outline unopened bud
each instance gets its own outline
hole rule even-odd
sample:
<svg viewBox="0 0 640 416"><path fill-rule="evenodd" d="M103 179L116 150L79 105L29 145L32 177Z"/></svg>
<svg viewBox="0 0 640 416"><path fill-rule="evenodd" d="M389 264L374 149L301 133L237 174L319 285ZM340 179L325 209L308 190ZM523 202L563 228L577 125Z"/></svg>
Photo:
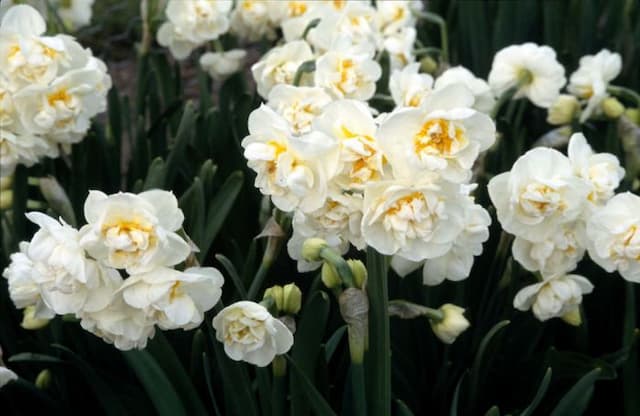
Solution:
<svg viewBox="0 0 640 416"><path fill-rule="evenodd" d="M35 383L36 387L39 389L43 390L47 389L50 385L51 384L52 376L51 372L49 369L45 369L40 372L36 378Z"/></svg>
<svg viewBox="0 0 640 416"><path fill-rule="evenodd" d="M302 294L300 290L295 284L291 283L283 286L283 306L282 310L285 314L294 315L300 311L301 307Z"/></svg>
<svg viewBox="0 0 640 416"><path fill-rule="evenodd" d="M562 315L561 319L565 322L573 326L580 326L582 322L581 314L580 309L581 308L577 307Z"/></svg>
<svg viewBox="0 0 640 416"><path fill-rule="evenodd" d="M627 108L624 113L626 117L636 125L640 125L640 109L638 108Z"/></svg>
<svg viewBox="0 0 640 416"><path fill-rule="evenodd" d="M11 207L13 203L13 192L11 189L8 189L0 191L0 210L5 210L11 208Z"/></svg>
<svg viewBox="0 0 640 416"><path fill-rule="evenodd" d="M580 108L580 104L575 96L566 94L561 94L548 110L547 123L554 125L561 125L570 123L576 115Z"/></svg>
<svg viewBox="0 0 640 416"><path fill-rule="evenodd" d="M341 279L338 274L334 267L329 263L324 262L322 266L321 273L321 277L322 281L327 288L331 289L339 287L342 283Z"/></svg>
<svg viewBox="0 0 640 416"><path fill-rule="evenodd" d="M264 300L271 298L273 301L277 310L280 311L283 309L284 302L283 299L283 286L275 285L265 290L263 297L263 301Z"/></svg>
<svg viewBox="0 0 640 416"><path fill-rule="evenodd" d="M452 344L460 334L466 330L470 325L469 321L463 315L465 309L452 304L444 304L439 309L443 314L443 318L440 320L430 320L432 329L438 338L445 343Z"/></svg>
<svg viewBox="0 0 640 416"><path fill-rule="evenodd" d="M367 279L368 273L367 275L367 270L365 266L362 261L358 260L351 259L346 261L351 269L354 279L354 283L357 288L363 289L366 287Z"/></svg>
<svg viewBox="0 0 640 416"><path fill-rule="evenodd" d="M36 307L32 305L33 306L28 306L24 309L23 314L23 319L21 324L22 328L29 330L36 330L40 329L44 327L49 323L49 319L36 318Z"/></svg>
<svg viewBox="0 0 640 416"><path fill-rule="evenodd" d="M606 116L612 119L617 119L625 112L625 108L615 97L610 97L605 99L602 103L602 110Z"/></svg>
<svg viewBox="0 0 640 416"><path fill-rule="evenodd" d="M306 260L312 262L321 261L321 251L328 246L327 242L323 239L317 238L311 238L306 240L303 244L302 251L302 257Z"/></svg>
<svg viewBox="0 0 640 416"><path fill-rule="evenodd" d="M421 71L428 74L435 74L438 68L438 64L436 60L434 60L431 56L427 55L420 60L420 63Z"/></svg>
<svg viewBox="0 0 640 416"><path fill-rule="evenodd" d="M0 176L0 190L6 190L11 188L13 183L13 175L8 175L10 176Z"/></svg>

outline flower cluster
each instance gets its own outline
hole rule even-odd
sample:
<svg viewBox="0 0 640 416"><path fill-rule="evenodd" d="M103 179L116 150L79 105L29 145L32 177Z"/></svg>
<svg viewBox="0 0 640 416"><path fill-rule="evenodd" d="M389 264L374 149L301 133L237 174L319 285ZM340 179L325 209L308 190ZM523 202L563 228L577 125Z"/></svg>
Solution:
<svg viewBox="0 0 640 416"><path fill-rule="evenodd" d="M90 24L92 16L92 7L96 0L2 0L0 3L0 19L8 9L16 4L28 4L38 10L43 15L47 15L48 11L53 11L64 25L65 29L73 31L86 26Z"/></svg>
<svg viewBox="0 0 640 416"><path fill-rule="evenodd" d="M393 268L402 275L423 266L424 283L437 284L446 279L461 280L468 277L475 256L482 252L482 244L488 237L489 215L472 197L471 168L481 152L487 150L495 141L495 126L490 117L474 108L487 108L487 101L493 100L488 85L463 68L452 68L434 82L429 75L418 73L417 63L393 72L389 85L398 106L391 112L374 117L371 108L363 101L337 97L321 87L277 85L270 91L267 102L249 116L249 134L242 143L249 166L257 173L255 185L265 195L269 195L277 209L293 213L293 235L288 244L289 255L298 261L299 271L307 271L319 267L319 263L306 261L301 254L302 243L310 237L322 238L339 252L346 253L350 244L361 250L367 245L386 255L393 255Z"/></svg>
<svg viewBox="0 0 640 416"><path fill-rule="evenodd" d="M541 320L563 316L574 311L580 304L582 294L591 292L593 286L583 277L567 273L575 269L587 250L595 261L609 271L618 269L625 279L638 281L639 244L640 237L635 234L638 224L637 196L628 194L613 195L625 174L616 156L606 153L594 153L582 133L576 133L569 140L568 157L556 150L547 148L534 148L518 159L510 171L496 176L489 182L489 193L503 229L516 236L512 248L514 258L526 269L540 274L542 281L521 291L513 302L517 309L527 310L533 305L534 314Z"/></svg>
<svg viewBox="0 0 640 416"><path fill-rule="evenodd" d="M31 241L20 243L20 251L12 255L10 264L2 274L8 280L10 296L17 308L31 308L34 319L48 319L56 315L72 315L79 319L82 327L121 349L143 348L154 333L156 325L163 330L180 328L189 329L196 327L203 321L205 312L213 307L220 299L223 277L216 269L209 267L190 267L181 272L174 267L185 261L191 252L189 244L176 233L181 228L184 217L172 192L150 190L139 194L121 193L108 196L98 191L91 191L84 205L84 212L87 223L78 230L65 223L38 212L27 213L28 219L40 227Z"/></svg>
<svg viewBox="0 0 640 416"><path fill-rule="evenodd" d="M92 117L106 109L106 95L111 85L111 79L107 73L105 64L99 59L94 57L89 49L84 49L69 35L44 36L46 24L39 12L28 5L16 5L7 10L0 24L0 168L3 176L11 175L18 164L31 166L44 157L57 157L60 150L68 151L71 144L81 141L89 129Z"/></svg>

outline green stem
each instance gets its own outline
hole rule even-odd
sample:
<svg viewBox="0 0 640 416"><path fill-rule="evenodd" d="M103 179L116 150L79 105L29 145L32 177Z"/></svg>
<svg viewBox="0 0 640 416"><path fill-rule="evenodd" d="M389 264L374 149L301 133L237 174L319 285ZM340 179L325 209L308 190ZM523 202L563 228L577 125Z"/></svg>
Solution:
<svg viewBox="0 0 640 416"><path fill-rule="evenodd" d="M440 29L441 43L441 57L444 62L449 62L449 49L448 40L447 25L444 19L440 16L436 14L428 12L415 11L416 16L428 22L438 25Z"/></svg>
<svg viewBox="0 0 640 416"><path fill-rule="evenodd" d="M267 275L269 270L279 251L281 238L277 237L269 237L267 241L267 246L259 268L252 282L247 295L248 299L252 300L255 299Z"/></svg>
<svg viewBox="0 0 640 416"><path fill-rule="evenodd" d="M635 101L637 106L640 107L640 94L635 91L625 87L609 85L606 91L618 97L627 99L633 101Z"/></svg>
<svg viewBox="0 0 640 416"><path fill-rule="evenodd" d="M355 287L355 282L352 271L348 264L341 255L329 247L325 247L320 252L320 257L334 267L346 287Z"/></svg>
<svg viewBox="0 0 640 416"><path fill-rule="evenodd" d="M501 95L491 111L490 116L495 120L500 110L505 103L512 99L515 94L517 90L517 87L512 87L506 91Z"/></svg>
<svg viewBox="0 0 640 416"><path fill-rule="evenodd" d="M388 310L388 298L387 275L388 264L387 259L372 248L367 248L367 267L369 275L368 284L368 291L370 303L370 313L369 317L370 329L370 339L375 341L370 344L369 352L367 356L367 378L370 384L367 390L368 394L369 414L375 416L385 416L391 414L391 365L390 330Z"/></svg>
<svg viewBox="0 0 640 416"><path fill-rule="evenodd" d="M300 65L297 70L294 76L293 83L294 86L299 86L302 79L302 77L305 73L309 73L315 71L315 61L311 60L310 61L306 61L301 64Z"/></svg>
<svg viewBox="0 0 640 416"><path fill-rule="evenodd" d="M287 364L286 359L282 356L276 356L272 363L273 380L272 389L272 416L281 416L285 415L286 387L286 378Z"/></svg>
<svg viewBox="0 0 640 416"><path fill-rule="evenodd" d="M365 389L365 382L364 367L362 361L357 362L352 359L351 368L352 393L353 395L353 411L355 416L363 416L367 415Z"/></svg>

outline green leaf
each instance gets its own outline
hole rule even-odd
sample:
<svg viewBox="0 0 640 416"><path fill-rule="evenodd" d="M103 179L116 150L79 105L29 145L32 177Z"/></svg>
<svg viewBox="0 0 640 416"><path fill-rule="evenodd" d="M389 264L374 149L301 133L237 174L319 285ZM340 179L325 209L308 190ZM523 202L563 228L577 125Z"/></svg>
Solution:
<svg viewBox="0 0 640 416"><path fill-rule="evenodd" d="M147 349L151 354L166 375L170 375L172 384L180 397L185 409L189 415L206 415L207 413L189 376L181 362L178 359L176 353L166 339L163 333L159 331L149 343Z"/></svg>
<svg viewBox="0 0 640 416"><path fill-rule="evenodd" d="M321 291L316 293L310 303L306 305L302 312L295 335L295 339L291 354L292 359L299 363L298 369L309 379L313 379L322 339L329 314L330 303L328 295ZM290 383L291 401L291 413L296 415L307 413L307 403L303 398L302 382L297 374L292 374Z"/></svg>
<svg viewBox="0 0 640 416"><path fill-rule="evenodd" d="M221 254L216 254L215 258L222 264L235 287L238 293L242 299L247 299L247 292L237 271L232 262L228 258Z"/></svg>
<svg viewBox="0 0 640 416"><path fill-rule="evenodd" d="M506 320L498 323L485 335L480 344L471 370L470 399L470 403L475 403L475 401L479 386L480 375L483 367L485 354L488 348L496 334L510 323L510 321Z"/></svg>
<svg viewBox="0 0 640 416"><path fill-rule="evenodd" d="M213 391L211 376L211 363L205 351L202 354L202 360L204 373L207 386L207 390L210 398L212 402L216 416L220 416L222 415L220 411L216 400Z"/></svg>
<svg viewBox="0 0 640 416"><path fill-rule="evenodd" d="M465 379L469 373L467 370L460 378L456 386L452 400L450 411L450 416L458 416L459 400L460 393L462 386L463 383Z"/></svg>
<svg viewBox="0 0 640 416"><path fill-rule="evenodd" d="M187 415L185 408L174 387L162 369L150 354L151 353L144 351L133 350L121 352L125 359L137 376L154 406L157 412L161 416L176 416Z"/></svg>
<svg viewBox="0 0 640 416"><path fill-rule="evenodd" d="M402 400L397 399L395 400L396 406L396 410L395 414L399 416L414 416L414 414L410 409Z"/></svg>
<svg viewBox="0 0 640 416"><path fill-rule="evenodd" d="M34 363L46 365L57 364L65 364L65 361L55 357L44 354L33 353L27 352L26 352L13 355L6 361L11 362L19 362Z"/></svg>
<svg viewBox="0 0 640 416"><path fill-rule="evenodd" d="M192 101L188 101L185 106L179 126L174 141L167 158L167 177L166 182L167 186L171 185L178 171L179 164L183 158L186 147L189 142L195 128L196 114L195 107Z"/></svg>
<svg viewBox="0 0 640 416"><path fill-rule="evenodd" d="M201 251L198 256L200 262L202 263L218 233L222 227L227 216L233 207L233 205L242 187L243 181L243 175L241 171L236 171L229 176L224 183L214 198L209 207L205 226L203 240L199 247Z"/></svg>
<svg viewBox="0 0 640 416"><path fill-rule="evenodd" d="M548 367L546 371L541 383L532 401L527 408L524 409L520 415L521 416L528 416L532 415L535 410L538 406L546 393L550 383L552 374L552 367Z"/></svg>
<svg viewBox="0 0 640 416"><path fill-rule="evenodd" d="M337 329L334 333L325 344L325 358L327 362L329 362L343 337L347 330L347 325L343 325Z"/></svg>
<svg viewBox="0 0 640 416"><path fill-rule="evenodd" d="M572 352L559 351L552 347L548 353L548 362L550 366L554 368L554 375L558 378L566 378L575 379L596 368L600 368L601 372L599 376L602 379L615 379L617 375L615 368L607 362L601 359L591 357L580 353Z"/></svg>
<svg viewBox="0 0 640 416"><path fill-rule="evenodd" d="M367 388L367 400L369 407L369 414L376 416L383 416L391 413L391 369L390 360L391 356L390 331L388 309L388 287L387 274L388 266L387 259L372 248L367 248L368 291L370 304L369 317L369 350L365 355L366 374L369 381Z"/></svg>
<svg viewBox="0 0 640 416"><path fill-rule="evenodd" d="M197 176L191 185L179 199L179 207L183 210L185 219L183 226L192 240L198 247L202 242L202 235L205 219L205 195L201 180Z"/></svg>
<svg viewBox="0 0 640 416"><path fill-rule="evenodd" d="M498 407L499 406L492 406L485 414L485 416L500 416L500 411Z"/></svg>
<svg viewBox="0 0 640 416"><path fill-rule="evenodd" d="M596 368L583 376L562 398L549 416L577 416L581 415L587 406L593 392L594 383L600 378L600 374L602 371L600 368Z"/></svg>
<svg viewBox="0 0 640 416"><path fill-rule="evenodd" d="M60 350L71 358L71 362L78 370L82 374L93 391L95 396L105 413L110 416L119 416L127 413L123 407L119 398L112 390L110 386L97 374L91 365L86 362L78 355L66 347L58 344L52 344L52 347Z"/></svg>
<svg viewBox="0 0 640 416"><path fill-rule="evenodd" d="M152 162L148 170L146 178L143 186L143 190L158 189L163 189L165 186L165 184L167 169L166 165L163 159L157 156Z"/></svg>
<svg viewBox="0 0 640 416"><path fill-rule="evenodd" d="M298 378L300 382L300 386L306 397L310 406L316 415L322 415L324 416L335 415L335 413L321 394L317 390L312 383L292 358L288 356L285 356L291 366L292 371ZM292 413L297 415L299 413Z"/></svg>

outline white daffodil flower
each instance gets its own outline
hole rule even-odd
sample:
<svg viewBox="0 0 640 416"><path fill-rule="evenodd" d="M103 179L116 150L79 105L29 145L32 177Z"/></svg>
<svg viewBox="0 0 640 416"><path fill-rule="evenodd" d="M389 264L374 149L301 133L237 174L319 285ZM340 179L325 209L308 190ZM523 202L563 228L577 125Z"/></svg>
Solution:
<svg viewBox="0 0 640 416"><path fill-rule="evenodd" d="M138 194L122 193L107 195L99 191L91 191L84 205L84 214L88 223L80 229L80 243L91 256L106 266L118 269L125 269L130 273L147 271L160 266L171 266L179 263L186 259L190 252L190 246L175 232L181 228L184 216L174 195L170 192L159 190L150 190Z"/></svg>
<svg viewBox="0 0 640 416"><path fill-rule="evenodd" d="M462 199L466 197L459 193L457 186L444 181L439 181L436 175L425 173L421 182L410 180L391 180L371 183L365 187L362 226L362 234L367 244L382 254L389 255L398 255L410 261L417 262L442 256L450 250L455 240L464 228L465 213Z"/></svg>
<svg viewBox="0 0 640 416"><path fill-rule="evenodd" d="M143 309L148 315L150 320L156 321L159 327L164 330L180 328L187 330L195 328L201 324L204 318L204 313L210 309L219 301L224 280L222 275L217 269L210 267L191 267L182 272L170 268L160 267L147 272L130 276L124 283L121 288L123 299L128 305L137 309Z"/></svg>
<svg viewBox="0 0 640 416"><path fill-rule="evenodd" d="M336 45L341 43L345 44L342 48L350 47L373 54L381 45L381 36L375 25L376 10L368 1L347 1L339 10L329 7L324 8L321 15L322 19L316 27L310 30L307 39L319 53L336 51Z"/></svg>
<svg viewBox="0 0 640 416"><path fill-rule="evenodd" d="M417 20L413 12L421 10L423 6L422 2L418 0L380 0L376 2L375 23L378 30L385 36L391 35L401 30L406 27L414 27Z"/></svg>
<svg viewBox="0 0 640 416"><path fill-rule="evenodd" d="M24 165L30 167L37 163L41 158L46 157L55 158L60 154L57 146L39 136L27 133L21 128L19 129L24 132L20 134L15 134L7 128L0 126L0 176L4 177L12 175L15 169L18 164Z"/></svg>
<svg viewBox="0 0 640 416"><path fill-rule="evenodd" d="M574 133L570 139L568 147L568 156L576 174L590 185L591 190L587 197L590 202L596 205L601 205L610 199L614 194L615 189L619 186L620 182L624 177L625 173L624 169L620 166L620 162L615 155L608 153L595 153L587 142L585 136L581 133Z"/></svg>
<svg viewBox="0 0 640 416"><path fill-rule="evenodd" d="M188 1L178 0L168 0L167 7L165 13L168 19L174 26L176 31L189 40L196 43L202 43L216 39L221 35L227 32L229 28L229 14L233 5L233 1L229 0L192 0Z"/></svg>
<svg viewBox="0 0 640 416"><path fill-rule="evenodd" d="M212 323L213 327L216 331L216 339L223 343L226 354L235 361L244 361L260 367L267 366L278 355L286 353L293 346L293 336L290 330L279 320L273 317L264 306L248 301L240 301L226 307L215 316Z"/></svg>
<svg viewBox="0 0 640 416"><path fill-rule="evenodd" d="M407 108L395 110L384 119L379 128L378 135L380 146L391 165L396 177L410 177L419 176L424 172L438 171L446 180L462 183L467 181L471 175L471 169L480 152L489 148L495 142L495 125L487 115L471 109L474 99L467 87L455 84L434 92L428 96L421 108Z"/></svg>
<svg viewBox="0 0 640 416"><path fill-rule="evenodd" d="M322 88L314 87L297 87L285 84L278 84L269 93L267 105L287 121L292 132L296 135L302 135L310 132L312 128L312 121L321 114L323 110L333 99Z"/></svg>
<svg viewBox="0 0 640 416"><path fill-rule="evenodd" d="M573 274L557 274L546 278L541 282L525 287L519 291L514 299L514 307L519 310L524 311L532 309L535 316L538 320L543 321L553 318L562 317L577 310L582 302L582 295L587 294L592 292L593 286L589 280L582 276Z"/></svg>
<svg viewBox="0 0 640 416"><path fill-rule="evenodd" d="M193 50L199 47L201 43L194 41L187 37L187 33L178 30L174 24L170 22L164 22L158 29L156 36L158 44L169 49L172 56L178 60L184 60L191 54Z"/></svg>
<svg viewBox="0 0 640 416"><path fill-rule="evenodd" d="M286 212L290 212L297 208L305 212L310 212L320 208L325 202L328 186L328 180L335 175L338 161L338 146L326 136L318 132L314 132L301 136L293 135L288 122L268 106L263 105L249 115L249 135L243 139L244 156L248 161L248 166L257 173L255 185L265 195L270 195L275 206Z"/></svg>
<svg viewBox="0 0 640 416"><path fill-rule="evenodd" d="M298 271L303 272L314 270L321 266L323 262L310 262L305 260L302 255L302 248L305 241L311 238L322 238L327 242L328 246L343 254L347 253L350 243L359 249L363 249L365 245L361 232L362 206L363 200L361 194L343 192L341 188L335 186L330 189L324 206L317 210L306 214L296 210L292 222L293 234L287 245L289 256L297 262Z"/></svg>
<svg viewBox="0 0 640 416"><path fill-rule="evenodd" d="M314 58L312 51L308 43L302 40L293 41L272 49L266 54L255 64L251 68L254 80L256 83L258 93L266 99L274 86L278 84L293 84L294 78L298 69L301 64Z"/></svg>
<svg viewBox="0 0 640 416"><path fill-rule="evenodd" d="M401 69L415 61L414 51L417 34L415 27L404 27L399 30L385 37L382 42L383 48L388 52L390 60L390 68L393 70Z"/></svg>
<svg viewBox="0 0 640 416"><path fill-rule="evenodd" d="M632 282L640 283L640 197L629 192L616 195L607 202L605 206L597 209L592 215L587 223L588 251L590 256L594 261L608 272L618 271L623 278Z"/></svg>
<svg viewBox="0 0 640 416"><path fill-rule="evenodd" d="M436 80L434 85L434 89L440 89L453 84L461 84L468 88L474 96L475 100L472 108L487 114L492 110L496 102L493 92L486 81L480 78L475 77L471 71L461 66L457 66L448 69L441 74Z"/></svg>
<svg viewBox="0 0 640 416"><path fill-rule="evenodd" d="M419 262L410 261L397 255L392 258L391 266L401 278L423 266L423 284L431 286L438 285L445 280L458 281L464 280L469 276L475 257L483 253L483 244L489 237L488 227L491 223L491 218L486 210L481 206L473 203L471 196L462 201L464 208L464 227L455 240L450 250L442 256Z"/></svg>
<svg viewBox="0 0 640 416"><path fill-rule="evenodd" d="M207 52L201 56L199 62L202 68L215 80L223 80L242 69L246 58L247 53L246 50L240 49L235 49L222 52Z"/></svg>
<svg viewBox="0 0 640 416"><path fill-rule="evenodd" d="M231 13L230 32L251 42L254 42L263 39L275 39L276 35L275 29L276 25L271 19L269 12L272 3L264 0L239 0Z"/></svg>
<svg viewBox="0 0 640 416"><path fill-rule="evenodd" d="M534 272L538 271L545 275L564 273L574 270L579 262L584 256L587 244L584 223L580 220L559 225L557 229L543 241L532 242L520 237L516 237L512 246L513 258L527 270Z"/></svg>
<svg viewBox="0 0 640 416"><path fill-rule="evenodd" d="M34 317L42 319L50 319L56 314L43 302L39 286L33 279L33 272L34 266L33 261L28 257L29 243L22 241L19 246L19 251L10 256L10 263L3 272L3 277L7 279L8 283L9 295L15 306L19 309L30 307L35 307Z"/></svg>
<svg viewBox="0 0 640 416"><path fill-rule="evenodd" d="M381 67L373 58L373 53L358 46L352 46L348 38L340 38L329 51L317 59L315 75L315 85L324 88L336 99L347 98L365 101L369 99L374 95L377 81L382 75Z"/></svg>
<svg viewBox="0 0 640 416"><path fill-rule="evenodd" d="M32 262L31 276L34 283L38 285L39 291L44 303L57 314L78 314L84 311L92 312L104 308L110 301L112 295L119 286L121 279L117 271L100 267L96 261L86 258L84 249L79 245L79 232L64 222L59 222L44 214L37 212L26 213L27 218L40 227L28 245L27 256Z"/></svg>
<svg viewBox="0 0 640 416"><path fill-rule="evenodd" d="M562 224L573 221L582 215L590 191L588 183L574 174L574 170L568 158L556 150L547 148L533 148L515 162L510 172L503 173L492 178L487 186L491 200L496 208L498 218L504 230L532 242L541 242L546 240L557 231Z"/></svg>
<svg viewBox="0 0 640 416"><path fill-rule="evenodd" d="M70 71L55 80L48 86L31 86L24 88L14 95L15 107L20 115L20 119L25 128L32 133L46 135L55 141L62 143L77 143L84 137L90 126L92 117L106 109L106 94L111 85L110 77L105 72L104 64L93 57L84 68Z"/></svg>
<svg viewBox="0 0 640 416"><path fill-rule="evenodd" d="M606 49L602 49L597 55L588 55L584 56L580 59L579 68L571 75L569 80L568 91L579 98L587 101L587 105L580 117L581 122L586 121L591 115L600 111L600 105L608 95L606 90L610 82L620 74L622 66L622 61L621 56L617 53L613 53Z"/></svg>
<svg viewBox="0 0 640 416"><path fill-rule="evenodd" d="M489 84L498 97L511 88L517 88L514 98L521 98L526 96L532 103L539 107L548 108L556 101L560 90L566 83L564 67L557 60L555 51L547 46L540 46L534 43L527 43L519 45L512 45L502 49L494 57L488 80Z"/></svg>
<svg viewBox="0 0 640 416"><path fill-rule="evenodd" d="M401 70L393 70L389 79L389 90L394 101L397 107L420 107L424 102L427 96L432 92L434 81L430 74L419 73L420 63L414 63L408 65Z"/></svg>
<svg viewBox="0 0 640 416"><path fill-rule="evenodd" d="M370 110L364 103L356 100L339 100L331 103L325 107L323 113L314 121L313 130L332 138L339 148L339 160L337 174L333 181L345 190L361 189L370 182L381 180L384 176L385 161L376 138L377 127Z"/></svg>
<svg viewBox="0 0 640 416"><path fill-rule="evenodd" d="M75 30L88 25L90 23L92 15L92 7L94 3L94 0L56 0L53 5L56 9L56 12L68 28Z"/></svg>
<svg viewBox="0 0 640 416"><path fill-rule="evenodd" d="M88 313L84 313L80 315L82 328L101 338L106 342L112 344L117 348L121 350L142 349L146 347L148 340L154 336L155 332L154 322L148 319L146 313L142 310L131 307L124 301L121 294L116 293L110 304L103 309L99 311Z"/></svg>

